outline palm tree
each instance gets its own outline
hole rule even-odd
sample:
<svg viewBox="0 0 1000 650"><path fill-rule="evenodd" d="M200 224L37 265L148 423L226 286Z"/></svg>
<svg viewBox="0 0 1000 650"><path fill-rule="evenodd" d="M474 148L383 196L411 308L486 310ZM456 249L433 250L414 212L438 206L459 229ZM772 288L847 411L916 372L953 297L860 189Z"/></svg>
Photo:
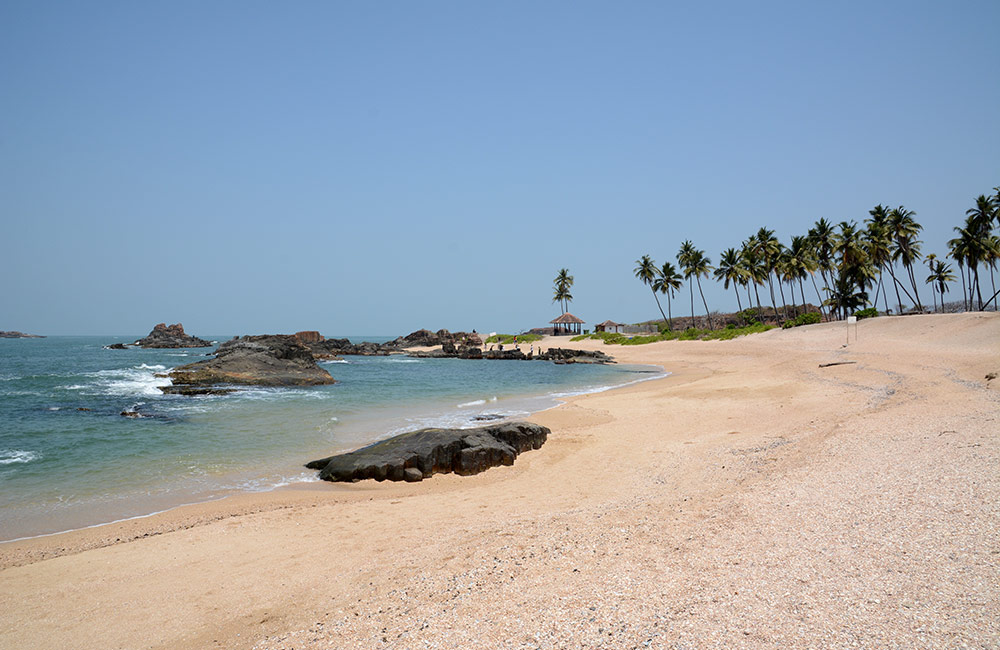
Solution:
<svg viewBox="0 0 1000 650"><path fill-rule="evenodd" d="M654 285L659 275L659 270L654 262L649 255L643 255L640 259L636 261L637 266L634 270L634 275L644 283L650 287L657 305L665 322L669 325L667 317L663 312L657 296L658 288Z"/></svg>
<svg viewBox="0 0 1000 650"><path fill-rule="evenodd" d="M694 248L690 241L686 240L683 244L678 254L678 259L684 271L685 277L689 279L693 276L698 284L700 294L702 298L709 324L709 329L714 329L714 325L705 299L700 281L701 276L708 277L713 268L708 257L704 256L704 251ZM692 292L692 322L694 321L693 302L693 289Z"/></svg>
<svg viewBox="0 0 1000 650"><path fill-rule="evenodd" d="M941 299L942 310L943 312L944 294L947 290L947 284L954 281L955 277L952 273L951 265L939 260L932 265L931 274L927 277L926 282L931 284L933 291L940 293Z"/></svg>
<svg viewBox="0 0 1000 650"><path fill-rule="evenodd" d="M671 299L674 292L680 289L682 282L682 276L671 262L667 261L660 270L658 276L654 281L653 286L654 291L658 291L667 295L668 303L668 330L672 330L672 322Z"/></svg>
<svg viewBox="0 0 1000 650"><path fill-rule="evenodd" d="M747 270L743 267L740 255L734 248L728 248L721 255L719 266L714 272L715 279L723 281L725 290L728 290L731 281L737 298L739 311L743 312L738 287L747 279Z"/></svg>
<svg viewBox="0 0 1000 650"><path fill-rule="evenodd" d="M937 256L933 253L929 253L925 258L926 263L927 262L929 271L933 276L934 272L934 263ZM933 307L933 311L936 312L937 310L936 299L936 291L934 286L932 283L932 301L934 301ZM931 283L930 276L926 281L927 283ZM943 309L943 301L942 303L942 311Z"/></svg>
<svg viewBox="0 0 1000 650"><path fill-rule="evenodd" d="M863 305L867 303L867 288L874 278L874 268L866 252L862 235L855 223L843 221L839 225L839 230L834 237L834 251L839 256L836 278L831 289L831 298L836 294L836 300L828 299L827 303L841 310L846 310L858 299ZM843 311L844 316L848 315L850 311Z"/></svg>
<svg viewBox="0 0 1000 650"><path fill-rule="evenodd" d="M772 275L775 271L781 250L781 244L775 236L774 231L761 227L756 235L756 240L761 260L767 272L766 278L768 282L772 301L772 306L775 316L777 320L777 312Z"/></svg>
<svg viewBox="0 0 1000 650"><path fill-rule="evenodd" d="M758 286L763 284L765 271L759 255L755 236L751 236L748 240L744 241L741 248L740 254L742 265L746 272L747 278L748 301L750 301L749 284L753 285L757 306L758 316L763 322L763 314L759 296Z"/></svg>
<svg viewBox="0 0 1000 650"><path fill-rule="evenodd" d="M966 211L967 218L966 227L974 241L974 262L976 277L976 285L977 295L980 291L978 277L978 267L981 262L991 268L990 278L994 293L996 292L995 282L993 275L1000 254L1000 250L991 231L994 218L1000 220L1000 210L998 210L998 197L981 195L976 200L976 206ZM984 308L980 294L979 299L980 309Z"/></svg>
<svg viewBox="0 0 1000 650"><path fill-rule="evenodd" d="M897 305L901 303L898 289L892 267L891 248L891 241L888 224L888 209L880 204L868 212L872 217L866 221L867 228L866 237L866 246L868 254L879 273L879 279L875 296L872 302L877 308L877 300L880 289L882 293L887 314L889 310L888 304L887 291L883 285L884 268L889 268L897 298Z"/></svg>
<svg viewBox="0 0 1000 650"><path fill-rule="evenodd" d="M696 250L690 240L685 240L682 244L677 254L677 259L685 279L688 280L691 300L691 327L695 326L694 316L693 285L690 281L691 277L690 268L693 255Z"/></svg>
<svg viewBox="0 0 1000 650"><path fill-rule="evenodd" d="M808 236L813 245L818 268L825 287L829 287L832 281L827 276L828 272L832 278L834 267L834 244L835 228L824 218L820 218L808 232Z"/></svg>
<svg viewBox="0 0 1000 650"><path fill-rule="evenodd" d="M913 270L913 264L920 259L920 241L915 238L922 228L914 219L915 212L900 206L891 211L888 218L889 232L893 239L893 261L901 261L909 276L911 285L913 287L916 306L919 311L923 311Z"/></svg>
<svg viewBox="0 0 1000 650"><path fill-rule="evenodd" d="M560 301L563 313L568 312L568 302L572 300L572 296L569 290L573 284L574 280L573 276L569 275L568 269L562 268L555 279L554 284L556 298L553 299L553 302Z"/></svg>
<svg viewBox="0 0 1000 650"><path fill-rule="evenodd" d="M796 279L799 284L803 307L805 311L807 302L804 293L803 280L815 270L814 261L812 257L812 249L806 236L792 236L791 246L787 249L786 268L789 277L793 283ZM792 287L793 301L794 304L794 283Z"/></svg>

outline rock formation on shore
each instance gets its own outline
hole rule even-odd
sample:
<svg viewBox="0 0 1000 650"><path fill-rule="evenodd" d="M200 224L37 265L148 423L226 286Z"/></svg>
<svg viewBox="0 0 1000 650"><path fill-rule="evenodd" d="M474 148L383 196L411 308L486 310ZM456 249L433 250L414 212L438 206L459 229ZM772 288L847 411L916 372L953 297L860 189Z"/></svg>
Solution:
<svg viewBox="0 0 1000 650"><path fill-rule="evenodd" d="M0 331L0 338L45 338L45 336L28 334L22 332L16 331Z"/></svg>
<svg viewBox="0 0 1000 650"><path fill-rule="evenodd" d="M329 481L353 481L366 479L419 481L436 473L476 474L497 465L512 465L516 456L527 450L541 448L550 432L548 428L528 422L510 422L469 429L443 429L431 428L405 433L350 453L325 458L307 463L307 468L320 470L320 478Z"/></svg>
<svg viewBox="0 0 1000 650"><path fill-rule="evenodd" d="M208 347L213 344L208 341L186 334L181 322L168 326L164 323L158 323L147 336L136 341L133 345L145 348L187 348ZM118 345L108 347L111 349L121 349Z"/></svg>
<svg viewBox="0 0 1000 650"><path fill-rule="evenodd" d="M180 387L201 387L222 384L256 385L261 386L301 386L331 384L336 383L328 372L317 365L311 351L293 335L260 335L235 338L220 345L213 358L178 367L168 373L174 385L163 392L185 393Z"/></svg>

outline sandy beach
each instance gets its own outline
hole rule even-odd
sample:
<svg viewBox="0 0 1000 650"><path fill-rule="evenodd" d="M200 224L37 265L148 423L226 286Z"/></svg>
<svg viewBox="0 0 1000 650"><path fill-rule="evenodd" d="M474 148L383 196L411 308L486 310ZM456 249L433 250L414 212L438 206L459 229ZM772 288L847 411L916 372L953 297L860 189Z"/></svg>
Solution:
<svg viewBox="0 0 1000 650"><path fill-rule="evenodd" d="M985 377L1000 372L1000 314L971 314L884 317L861 322L846 347L847 325L834 323L764 333L731 341L673 341L640 346L606 346L597 341L544 340L541 344L604 350L623 363L660 364L670 377L581 397L530 418L553 431L543 448L520 455L515 464L470 477L439 475L419 484L311 484L178 508L159 515L0 546L0 648L848 648L1000 648L1000 380Z"/></svg>

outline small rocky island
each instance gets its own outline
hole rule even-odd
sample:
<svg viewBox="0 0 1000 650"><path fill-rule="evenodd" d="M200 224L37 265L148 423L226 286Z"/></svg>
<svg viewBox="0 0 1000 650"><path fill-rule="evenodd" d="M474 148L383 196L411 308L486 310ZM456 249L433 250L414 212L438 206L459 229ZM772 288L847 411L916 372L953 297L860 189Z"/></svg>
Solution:
<svg viewBox="0 0 1000 650"><path fill-rule="evenodd" d="M168 373L173 385L160 388L165 393L194 395L213 394L227 391L213 387L228 384L262 386L311 386L337 383L329 373L318 366L312 352L294 335L255 335L235 338L220 345L213 358L178 367Z"/></svg>
<svg viewBox="0 0 1000 650"><path fill-rule="evenodd" d="M0 338L11 338L26 339L45 338L45 336L29 334L17 331L0 331Z"/></svg>
<svg viewBox="0 0 1000 650"><path fill-rule="evenodd" d="M117 343L106 346L107 349L128 349L128 347L138 347L146 349L165 349L210 347L214 343L185 333L182 323L168 325L159 322L147 336L129 344Z"/></svg>
<svg viewBox="0 0 1000 650"><path fill-rule="evenodd" d="M428 428L402 434L346 454L332 456L307 463L307 468L320 470L319 478L329 481L355 481L367 479L417 482L436 473L476 474L494 466L514 464L515 457L526 450L541 448L551 431L546 427L527 422L508 422L471 429L448 429Z"/></svg>

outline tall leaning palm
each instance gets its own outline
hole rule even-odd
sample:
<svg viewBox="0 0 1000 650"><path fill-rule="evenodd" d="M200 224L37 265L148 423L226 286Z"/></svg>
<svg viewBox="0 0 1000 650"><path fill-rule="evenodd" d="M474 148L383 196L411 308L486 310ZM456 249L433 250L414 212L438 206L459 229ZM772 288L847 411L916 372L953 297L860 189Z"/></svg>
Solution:
<svg viewBox="0 0 1000 650"><path fill-rule="evenodd" d="M923 227L914 220L915 212L900 206L890 211L888 220L889 230L893 240L893 261L901 261L909 277L914 293L913 298L919 311L923 310L912 265L921 258L920 249L920 241L915 238Z"/></svg>
<svg viewBox="0 0 1000 650"><path fill-rule="evenodd" d="M710 258L706 257L703 251L695 248L690 241L684 241L678 255L678 259L689 282L692 276L697 282L709 323L709 329L715 329L704 295L700 280L702 276L708 277L712 270ZM693 297L693 288L692 291L692 322L694 322Z"/></svg>
<svg viewBox="0 0 1000 650"><path fill-rule="evenodd" d="M662 307L659 302L657 295L657 287L654 286L659 276L659 270L654 262L649 255L643 255L640 259L635 261L637 265L634 271L635 277L639 279L645 284L649 286L652 292L665 323L669 323L667 316L663 312Z"/></svg>
<svg viewBox="0 0 1000 650"><path fill-rule="evenodd" d="M733 248L728 248L721 254L719 266L714 272L714 276L717 281L723 281L725 290L728 290L731 282L737 298L739 311L743 312L739 293L738 286L743 284L747 279L748 273L744 267L739 253Z"/></svg>
<svg viewBox="0 0 1000 650"><path fill-rule="evenodd" d="M653 289L667 295L668 305L668 330L672 330L672 321L671 298L675 291L680 289L682 282L682 277L675 266L671 262L667 261L663 265L659 272L658 276L653 283Z"/></svg>

